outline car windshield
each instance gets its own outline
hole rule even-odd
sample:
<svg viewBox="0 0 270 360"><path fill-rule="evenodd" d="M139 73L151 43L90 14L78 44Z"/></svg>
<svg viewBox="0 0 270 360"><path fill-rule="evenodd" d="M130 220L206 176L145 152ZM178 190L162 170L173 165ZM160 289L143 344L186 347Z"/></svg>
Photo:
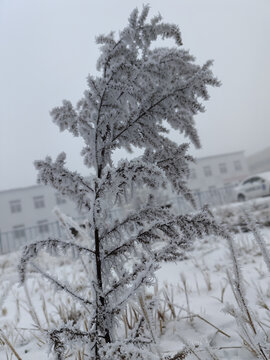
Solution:
<svg viewBox="0 0 270 360"><path fill-rule="evenodd" d="M257 177L254 177L247 179L244 181L243 181L242 185L245 185L259 182L261 183L265 181L260 177L256 176Z"/></svg>

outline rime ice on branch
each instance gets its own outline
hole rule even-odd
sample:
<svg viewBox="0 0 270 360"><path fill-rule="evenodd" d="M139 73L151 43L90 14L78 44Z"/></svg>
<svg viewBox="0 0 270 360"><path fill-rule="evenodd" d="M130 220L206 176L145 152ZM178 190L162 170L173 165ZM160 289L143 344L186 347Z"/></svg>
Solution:
<svg viewBox="0 0 270 360"><path fill-rule="evenodd" d="M113 207L131 200L133 192L138 188L144 186L156 191L170 184L174 191L193 201L185 180L188 173L188 162L193 159L187 154L188 144L177 145L167 137L166 123L183 134L198 148L200 144L193 117L204 110L201 100L208 100L207 85L218 87L219 83L210 70L211 60L202 66L196 65L193 56L181 48L182 40L178 26L164 23L159 15L147 22L149 7L145 6L140 14L136 8L131 14L127 26L116 37L114 33L99 36L96 40L100 47L101 54L97 62L99 77L88 76L88 86L82 98L75 107L66 99L61 106L50 111L54 122L63 131L68 129L74 136L83 138L85 145L81 152L86 166L95 169L96 174L90 181L65 167L65 154L60 154L54 163L51 158L36 162L39 181L52 187L75 202L78 208L87 210L88 232L88 248L74 244L73 238L69 242L58 239L50 239L25 247L20 266L22 282L24 280L27 263L35 258L41 249L60 254L64 250L70 249L74 252L88 256L91 267L91 277L89 281L92 290L89 299L83 298L67 285L61 283L34 264L36 269L60 290L66 291L89 310L87 329L64 326L48 333L57 358L61 360L68 343L80 341L87 344L87 352L91 359L122 359L124 353L126 359L160 359L154 347L155 337L149 321L147 327L143 315L136 329L131 331L127 339L122 339L117 332L118 317L130 300L136 302L144 286L151 285L155 280L154 274L162 261L170 261L180 259L184 249L195 237L218 232L218 228L206 209L193 215L177 216L167 208L159 205L157 201L145 201L140 210L128 213L125 217L113 222L108 214ZM113 151L117 149L132 151L132 147L144 148L144 153L142 157L129 161L122 161L116 167L112 161ZM154 47L154 41L161 39L174 39L175 47Z"/></svg>

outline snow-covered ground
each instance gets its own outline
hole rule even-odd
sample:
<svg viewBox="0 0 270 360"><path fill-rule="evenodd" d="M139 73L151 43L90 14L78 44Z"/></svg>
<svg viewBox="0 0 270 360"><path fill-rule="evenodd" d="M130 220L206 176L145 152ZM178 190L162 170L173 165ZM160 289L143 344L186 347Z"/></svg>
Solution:
<svg viewBox="0 0 270 360"><path fill-rule="evenodd" d="M164 321L156 321L157 331L160 341L161 352L168 355L178 351L185 347L191 351L184 359L243 359L247 360L258 358L243 343L243 334L235 317L229 314L224 309L232 311L231 304L237 311L236 301L228 281L227 271L232 269L232 263L227 242L224 238L208 237L196 241L192 250L188 252L185 260L180 262L163 264L161 268L157 273L158 283L158 291L161 298L160 311L164 310ZM37 329L38 324L44 329L56 327L63 322L74 321L79 317L84 315L83 310L64 295L59 292L55 293L50 284L35 272L30 272L26 288L19 286L16 266L20 258L20 253L13 253L0 257L0 279L1 283L0 298L0 339L0 359L16 359L16 355L10 356L16 350L18 359L28 360L41 359L51 359L44 339L46 334ZM269 333L270 321L270 275L263 260L262 254L251 233L239 233L234 236L234 240L238 254L243 276L243 280L248 307L258 330L258 340L261 334ZM75 269L69 266L69 262L43 256L43 265L62 279L67 278L78 288L83 287L83 269L81 265L77 265ZM269 228L263 228L262 233L269 249L270 246L270 232ZM68 358L76 359L76 354Z"/></svg>

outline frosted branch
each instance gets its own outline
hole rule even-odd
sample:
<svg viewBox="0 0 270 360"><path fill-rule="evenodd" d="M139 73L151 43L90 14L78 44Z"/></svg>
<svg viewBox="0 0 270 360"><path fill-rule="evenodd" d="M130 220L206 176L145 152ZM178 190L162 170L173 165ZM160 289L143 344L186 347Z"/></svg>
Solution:
<svg viewBox="0 0 270 360"><path fill-rule="evenodd" d="M82 254L86 254L92 256L96 253L92 250L70 242L66 242L61 240L56 239L52 239L48 239L39 241L29 245L25 246L23 250L18 269L19 269L20 279L21 283L23 283L25 279L25 275L27 263L32 259L36 258L41 250L44 250L51 255L55 255L60 251L66 252L70 249L73 250L73 254L75 252Z"/></svg>
<svg viewBox="0 0 270 360"><path fill-rule="evenodd" d="M31 263L32 267L38 271L42 276L48 280L55 286L57 290L61 290L72 296L72 297L80 302L84 305L92 305L92 302L87 299L82 297L77 294L66 284L64 284L57 279L51 275L50 275L43 271L40 267L33 263Z"/></svg>

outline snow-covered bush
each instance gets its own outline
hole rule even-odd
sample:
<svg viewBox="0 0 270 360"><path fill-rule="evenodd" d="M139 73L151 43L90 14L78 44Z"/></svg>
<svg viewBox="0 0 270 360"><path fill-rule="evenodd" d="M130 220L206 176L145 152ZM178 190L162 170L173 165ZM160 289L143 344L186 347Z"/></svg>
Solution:
<svg viewBox="0 0 270 360"><path fill-rule="evenodd" d="M95 176L86 178L65 168L65 153L60 154L54 162L49 156L43 161L36 161L39 182L51 186L62 194L74 201L78 208L86 213L87 225L83 228L66 218L67 228L75 229L85 241L80 243L70 234L71 240L49 239L25 246L20 264L21 281L25 282L26 268L28 262L59 290L65 291L81 304L89 314L88 323L64 324L59 328L47 332L57 359L62 359L68 346L75 347L77 343L86 345L86 353L90 359L159 359L158 349L155 345L155 336L147 310L148 306L154 306L153 300L149 303L143 296L143 287L155 283L154 274L162 261L174 261L181 258L184 250L195 237L220 231L207 209L188 215L175 215L168 207L159 205L159 189L170 185L176 194L180 194L192 202L192 196L187 186L188 164L192 159L187 153L188 143L178 145L168 138L168 125L182 133L196 146L201 146L192 116L205 110L200 100L208 100L207 85L218 86L218 82L210 70L211 60L202 66L195 65L193 56L181 48L182 42L178 26L162 22L159 15L147 22L149 7L145 6L140 14L137 9L132 12L127 25L116 38L113 33L99 36L96 41L100 46L101 54L97 62L99 77L87 76L88 87L76 108L65 99L63 105L52 110L51 116L61 131L68 130L75 136L84 138L85 146L81 152L86 166L95 170ZM73 254L75 259L83 258L90 291L84 292L75 291L71 284L64 283L40 268L33 260L42 249L53 255ZM119 318L130 300L144 303L145 309L136 327L125 337L118 328ZM130 202L135 191L143 186L151 188L151 194L137 210L131 211L114 222L110 214L113 208ZM143 155L130 161L125 160L116 165L112 162L112 155L115 149L124 149L131 152L133 147L145 149ZM175 40L175 47L153 47L158 38Z"/></svg>

